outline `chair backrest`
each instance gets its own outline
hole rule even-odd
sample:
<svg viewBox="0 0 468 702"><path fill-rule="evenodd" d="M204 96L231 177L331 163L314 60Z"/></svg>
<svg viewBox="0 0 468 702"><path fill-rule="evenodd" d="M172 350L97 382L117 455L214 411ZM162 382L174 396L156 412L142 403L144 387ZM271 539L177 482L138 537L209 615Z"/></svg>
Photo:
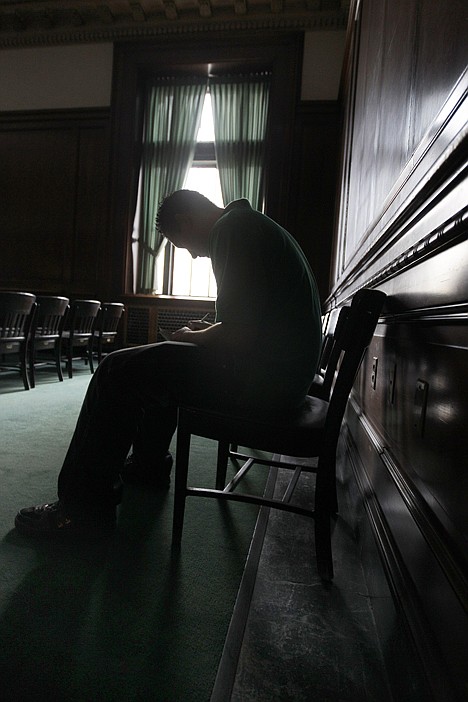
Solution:
<svg viewBox="0 0 468 702"><path fill-rule="evenodd" d="M322 351L320 362L320 370L323 374L323 382L319 385L315 384L312 393L321 398L328 400L329 398L337 366L341 352L340 340L341 336L344 332L350 309L348 306L343 306L340 310L333 332L327 335Z"/></svg>
<svg viewBox="0 0 468 702"><path fill-rule="evenodd" d="M338 372L334 381L326 422L327 443L332 451L336 451L336 443L349 396L362 360L373 336L386 296L382 291L366 289L361 289L354 296L343 329L337 337L333 351L338 355L335 367L339 365Z"/></svg>
<svg viewBox="0 0 468 702"><path fill-rule="evenodd" d="M0 292L0 338L4 339L21 341L28 336L34 313L36 296L33 294L25 292L7 292Z"/></svg>
<svg viewBox="0 0 468 702"><path fill-rule="evenodd" d="M116 334L120 319L124 311L124 305L121 303L112 303L107 302L102 303L94 325L94 331L95 335L101 336L104 334Z"/></svg>
<svg viewBox="0 0 468 702"><path fill-rule="evenodd" d="M96 317L99 311L101 303L95 300L74 300L70 305L70 310L65 323L65 329L70 332L70 338L80 336L91 336Z"/></svg>
<svg viewBox="0 0 468 702"><path fill-rule="evenodd" d="M58 296L36 296L36 303L37 306L31 333L38 337L58 337L65 320L66 314L69 308L69 298Z"/></svg>

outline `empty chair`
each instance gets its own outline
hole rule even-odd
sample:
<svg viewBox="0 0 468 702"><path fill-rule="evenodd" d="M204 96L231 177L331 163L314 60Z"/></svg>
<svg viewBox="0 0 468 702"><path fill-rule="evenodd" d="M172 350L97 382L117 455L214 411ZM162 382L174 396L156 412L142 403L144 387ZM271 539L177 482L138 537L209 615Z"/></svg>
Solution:
<svg viewBox="0 0 468 702"><path fill-rule="evenodd" d="M13 368L20 371L25 389L30 390L27 362L28 346L28 338L35 311L35 295L27 292L0 292L0 350L1 366L9 369ZM4 356L18 355L18 364L4 362Z"/></svg>
<svg viewBox="0 0 468 702"><path fill-rule="evenodd" d="M115 345L117 338L117 331L120 320L124 310L124 305L121 303L112 303L106 302L101 304L93 329L93 348L97 354L98 364L101 362L104 351Z"/></svg>
<svg viewBox="0 0 468 702"><path fill-rule="evenodd" d="M70 305L70 309L66 319L65 326L61 336L62 352L66 359L68 374L69 378L73 378L73 366L74 350L79 350L75 357L84 359L89 364L91 373L94 372L92 353L93 333L93 329L96 318L100 308L100 302L93 300L75 300Z"/></svg>
<svg viewBox="0 0 468 702"><path fill-rule="evenodd" d="M363 356L372 338L385 297L384 292L362 289L354 295L343 331L337 338L335 344L339 353L338 369L329 401L312 395L307 396L302 408L290 416L270 415L266 410L263 415L247 416L186 406L180 406L178 419L173 532L173 545L179 546L182 536L186 496L198 496L259 504L312 517L315 522L315 546L318 571L322 579L329 580L334 576L331 545L331 518L337 509L335 469L337 443L347 401ZM293 470L293 476L282 499L272 499L234 491L242 477L257 463L265 465L276 465ZM212 439L219 442L215 489L187 487L191 435ZM296 465L293 461L286 463L249 456L234 478L226 486L226 473L230 442L281 456L318 459L315 465ZM316 472L315 510L305 509L290 501L302 471ZM234 454L236 458L242 458L242 454Z"/></svg>
<svg viewBox="0 0 468 702"><path fill-rule="evenodd" d="M309 389L309 394L328 400L329 398L340 354L340 336L344 331L349 314L349 306L343 306L340 310L333 331L328 330L323 340L322 351L318 366L317 372Z"/></svg>
<svg viewBox="0 0 468 702"><path fill-rule="evenodd" d="M36 310L31 328L29 347L29 373L31 386L35 388L35 367L49 363L54 363L59 381L64 381L61 366L61 337L66 316L69 306L69 299L61 296L36 296ZM38 352L51 352L51 360L39 359Z"/></svg>

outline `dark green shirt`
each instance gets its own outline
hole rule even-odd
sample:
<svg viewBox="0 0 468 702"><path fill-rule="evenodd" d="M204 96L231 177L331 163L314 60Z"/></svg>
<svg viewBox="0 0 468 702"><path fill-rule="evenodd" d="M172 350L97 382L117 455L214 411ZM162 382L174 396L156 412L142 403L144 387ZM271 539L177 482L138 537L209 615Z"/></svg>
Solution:
<svg viewBox="0 0 468 702"><path fill-rule="evenodd" d="M233 323L243 325L250 343L243 358L238 359L242 375L248 382L253 395L247 401L264 395L264 399L288 406L302 401L314 376L321 347L321 307L315 279L304 254L297 243L288 232L268 217L252 209L248 201L243 199L230 203L211 231L209 252L217 285L216 320L226 324Z"/></svg>

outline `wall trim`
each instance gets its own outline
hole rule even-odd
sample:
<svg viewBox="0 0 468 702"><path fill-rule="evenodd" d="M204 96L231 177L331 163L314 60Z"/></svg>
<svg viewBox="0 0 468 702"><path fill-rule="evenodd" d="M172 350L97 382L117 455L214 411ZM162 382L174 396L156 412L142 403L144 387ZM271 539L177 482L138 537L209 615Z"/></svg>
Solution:
<svg viewBox="0 0 468 702"><path fill-rule="evenodd" d="M55 109L12 111L0 112L0 129L3 131L11 130L28 129L37 125L41 128L48 128L53 125L63 123L68 126L72 123L81 124L88 122L99 124L110 120L110 108L95 107L97 108L75 108Z"/></svg>
<svg viewBox="0 0 468 702"><path fill-rule="evenodd" d="M430 693L429 699L439 702L454 702L454 691L438 645L426 616L416 588L412 580L395 540L369 476L362 462L355 444L348 428L344 433L346 451L378 551L397 614L412 650L419 669ZM359 419L365 431L370 426L359 413ZM381 631L384 638L389 632Z"/></svg>
<svg viewBox="0 0 468 702"><path fill-rule="evenodd" d="M130 40L142 40L165 36L196 36L202 33L220 33L258 30L299 31L326 30L345 30L347 26L347 12L342 12L339 16L336 12L307 13L295 15L279 14L261 17L216 19L211 20L169 21L147 22L139 24L114 25L88 28L84 27L43 31L23 31L0 36L0 48L9 48L39 46L48 46L88 42L114 42Z"/></svg>
<svg viewBox="0 0 468 702"><path fill-rule="evenodd" d="M363 430L366 437L375 450L401 495L408 510L445 574L452 588L456 594L464 610L468 612L468 574L464 568L465 558L464 554L460 552L439 521L433 511L429 509L416 486L409 476L401 470L399 466L394 460L388 448L382 441L379 435L365 416L355 397L351 395L350 404Z"/></svg>
<svg viewBox="0 0 468 702"><path fill-rule="evenodd" d="M380 285L402 273L420 264L423 260L436 255L442 251L468 239L468 206L455 214L441 226L434 229L398 255L390 262L372 274L362 279L362 272L368 269L371 264L370 255L364 256L359 268L351 272L341 280L327 300L327 308L336 306L336 301L349 298L359 287L367 287L374 288ZM382 253L386 241L379 240L379 251L372 250L372 259L377 260ZM415 222L411 222L412 227Z"/></svg>
<svg viewBox="0 0 468 702"><path fill-rule="evenodd" d="M438 305L422 308L414 308L408 311L404 311L396 313L383 314L382 319L387 324L404 324L409 322L413 323L436 324L434 325L448 324L452 325L457 324L461 324L465 325L468 321L468 303L459 303L455 304Z"/></svg>
<svg viewBox="0 0 468 702"><path fill-rule="evenodd" d="M437 520L433 512L429 510L416 487L410 478L400 470L386 448L383 449L381 456L382 461L397 487L414 521L417 525L446 576L452 588L456 593L463 608L468 612L468 580L467 575L462 566L463 554L458 553L452 540L450 540L442 526Z"/></svg>

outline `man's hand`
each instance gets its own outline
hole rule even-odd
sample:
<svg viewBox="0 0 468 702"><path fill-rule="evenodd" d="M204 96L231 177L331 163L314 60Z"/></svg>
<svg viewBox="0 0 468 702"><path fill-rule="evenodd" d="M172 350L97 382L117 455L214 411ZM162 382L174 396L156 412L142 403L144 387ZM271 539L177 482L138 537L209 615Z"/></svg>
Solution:
<svg viewBox="0 0 468 702"><path fill-rule="evenodd" d="M206 323L201 320L203 327L199 329L191 329L190 324L174 332L170 337L170 341L190 343L209 349L213 352L239 351L243 352L247 349L251 348L253 344L258 342L258 336L257 331L245 325L229 325L219 322L212 324Z"/></svg>
<svg viewBox="0 0 468 702"><path fill-rule="evenodd" d="M170 335L170 340L177 342L188 342L188 343L192 342L191 338L193 331L187 326L185 326L177 330Z"/></svg>
<svg viewBox="0 0 468 702"><path fill-rule="evenodd" d="M201 323L201 328L191 328L191 323L172 333L170 337L170 341L190 343L202 346L214 348L214 345L217 345L220 334L222 335L222 329L223 325L220 323L211 324L207 323L203 320L194 320L194 327Z"/></svg>
<svg viewBox="0 0 468 702"><path fill-rule="evenodd" d="M212 323L208 322L203 319L199 320L192 320L188 322L188 325L189 329L193 331L206 329L212 326Z"/></svg>

